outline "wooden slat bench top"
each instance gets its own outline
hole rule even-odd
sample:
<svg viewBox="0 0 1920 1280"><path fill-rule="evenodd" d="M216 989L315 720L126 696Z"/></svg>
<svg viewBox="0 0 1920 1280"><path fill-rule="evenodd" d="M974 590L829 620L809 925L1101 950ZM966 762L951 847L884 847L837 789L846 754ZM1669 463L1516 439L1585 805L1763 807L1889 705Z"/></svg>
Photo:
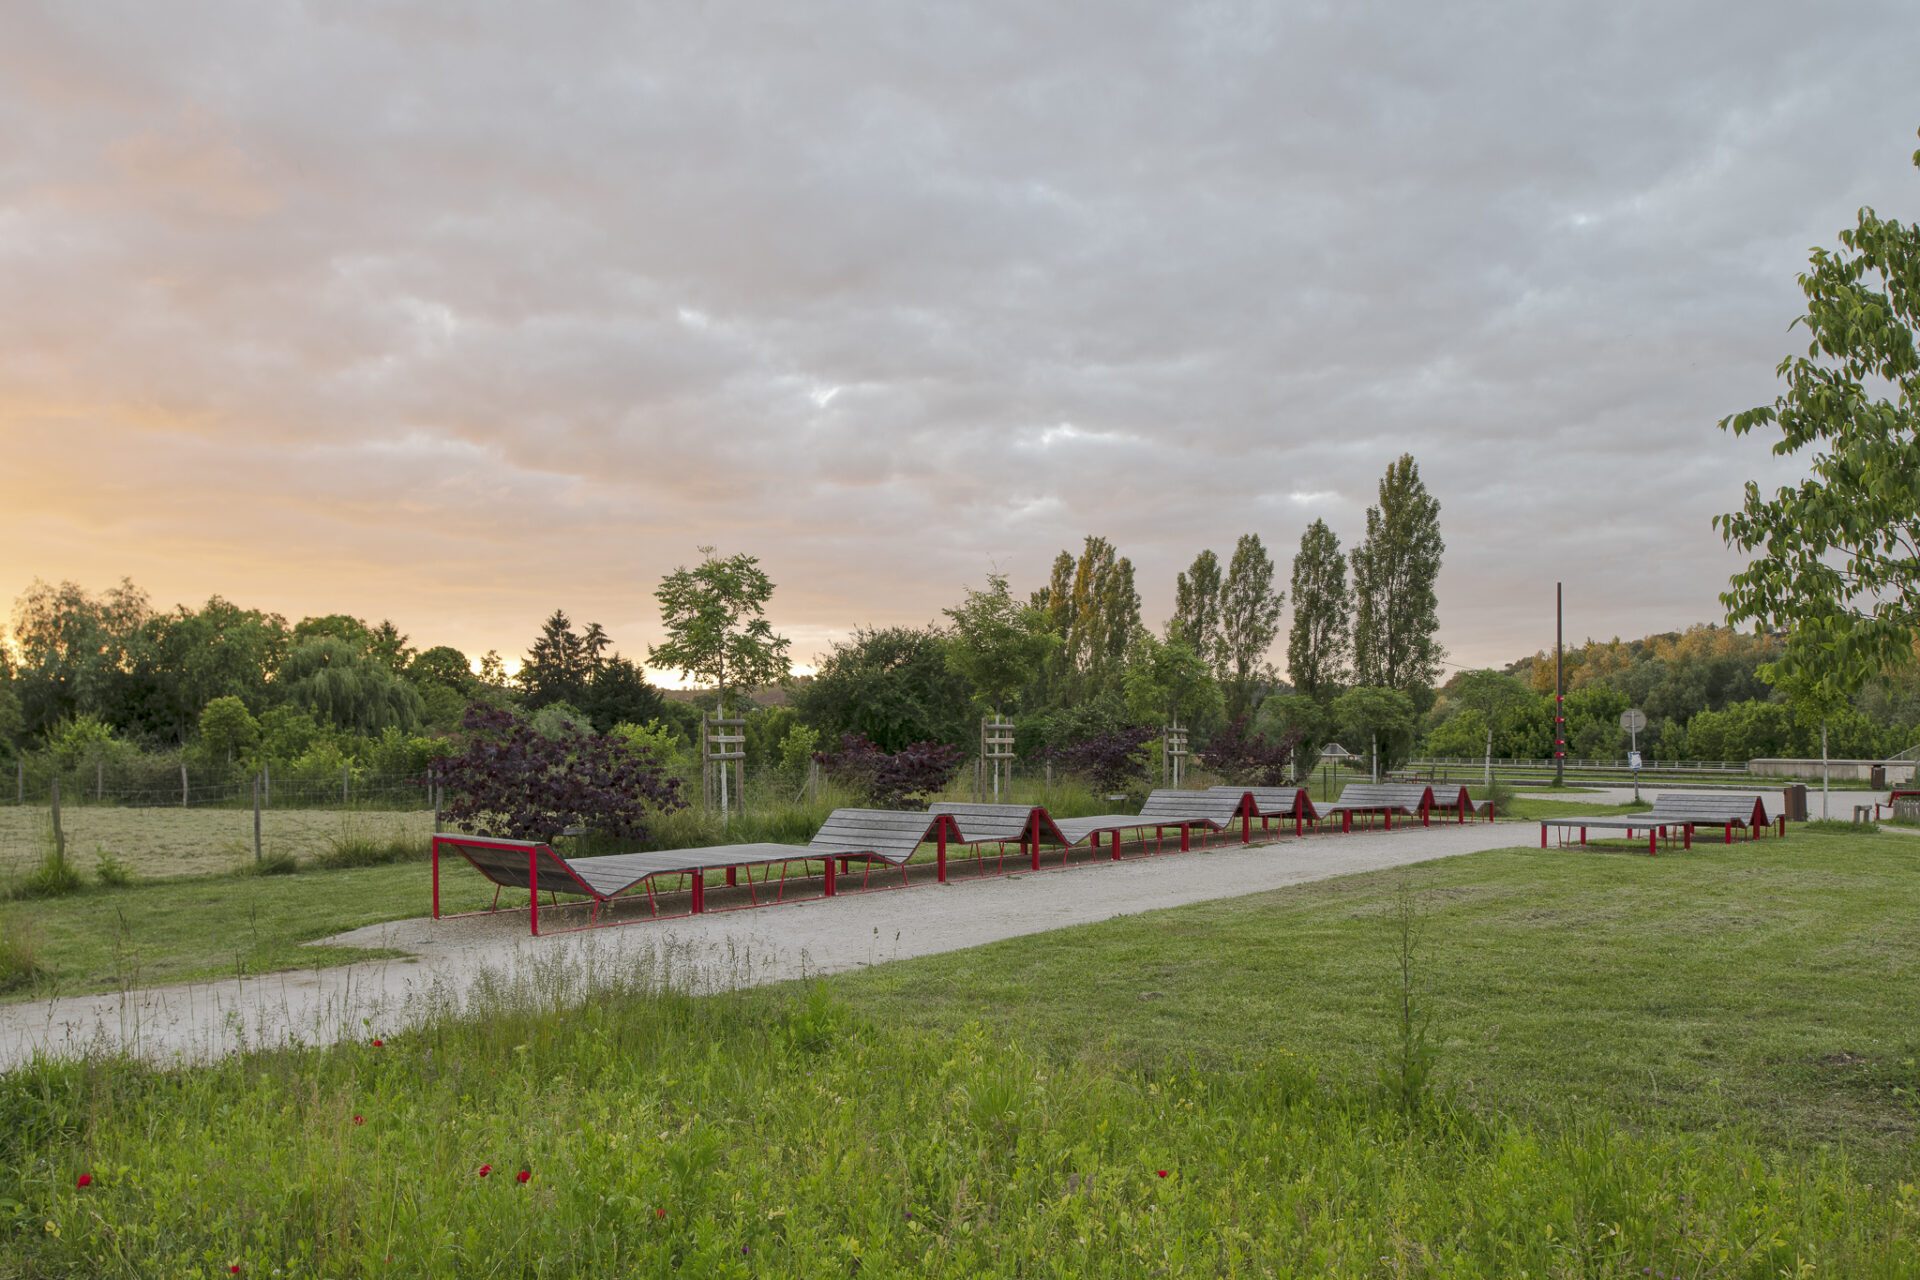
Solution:
<svg viewBox="0 0 1920 1280"><path fill-rule="evenodd" d="M1224 826L1241 816L1247 793L1244 789L1228 791L1209 790L1205 791L1166 788L1153 790L1147 797L1140 814L1142 818L1160 818L1165 817L1202 819Z"/></svg>
<svg viewBox="0 0 1920 1280"><path fill-rule="evenodd" d="M1418 814L1431 807L1433 798L1431 787L1425 784L1365 784L1353 783L1345 786L1339 799L1327 808L1329 813L1346 810L1377 812L1391 811Z"/></svg>
<svg viewBox="0 0 1920 1280"><path fill-rule="evenodd" d="M1768 821L1763 798L1755 794L1724 794L1693 792L1663 793L1656 798L1650 815L1656 818L1710 825L1734 824L1743 825L1765 825Z"/></svg>
<svg viewBox="0 0 1920 1280"><path fill-rule="evenodd" d="M1044 808L1027 805L957 802L940 802L931 806L930 812L951 818L950 839L959 844L1009 843L1021 841L1032 831L1037 817L1042 842L1065 843Z"/></svg>
<svg viewBox="0 0 1920 1280"><path fill-rule="evenodd" d="M1317 818L1317 811L1307 791L1299 787L1238 787L1222 784L1209 788L1216 792L1244 795L1252 799L1254 817L1286 817Z"/></svg>
<svg viewBox="0 0 1920 1280"><path fill-rule="evenodd" d="M936 838L946 820L942 816L925 812L860 809L837 809L830 814L807 847L814 852L870 853L895 864L906 861L922 843Z"/></svg>

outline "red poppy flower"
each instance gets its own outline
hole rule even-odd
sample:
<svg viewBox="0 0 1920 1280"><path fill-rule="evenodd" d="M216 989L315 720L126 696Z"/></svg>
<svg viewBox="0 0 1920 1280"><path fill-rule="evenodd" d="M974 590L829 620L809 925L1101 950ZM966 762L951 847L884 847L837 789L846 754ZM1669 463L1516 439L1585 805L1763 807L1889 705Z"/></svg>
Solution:
<svg viewBox="0 0 1920 1280"><path fill-rule="evenodd" d="M78 1176L76 1184L78 1188L87 1188L92 1184L93 1180L91 1173L83 1173Z"/></svg>
<svg viewBox="0 0 1920 1280"><path fill-rule="evenodd" d="M1161 1169L1156 1171L1158 1177L1163 1179L1169 1177L1169 1171L1165 1169Z"/></svg>
<svg viewBox="0 0 1920 1280"><path fill-rule="evenodd" d="M241 1268L239 1264L235 1263L230 1265L229 1270L230 1274L240 1274Z"/></svg>
<svg viewBox="0 0 1920 1280"><path fill-rule="evenodd" d="M384 1042L381 1038L376 1038L371 1041L372 1047L378 1048L383 1047Z"/></svg>
<svg viewBox="0 0 1920 1280"><path fill-rule="evenodd" d="M662 1207L657 1207L655 1210L656 1218L664 1219L667 1211Z"/></svg>
<svg viewBox="0 0 1920 1280"><path fill-rule="evenodd" d="M531 1176L530 1170L523 1168L516 1175L516 1182L524 1184L530 1180Z"/></svg>
<svg viewBox="0 0 1920 1280"><path fill-rule="evenodd" d="M364 1124L364 1119L363 1115L355 1114L352 1119L352 1123L356 1126L360 1126Z"/></svg>
<svg viewBox="0 0 1920 1280"><path fill-rule="evenodd" d="M482 1164L477 1171L478 1176L482 1178L488 1177L492 1171L492 1166L489 1164Z"/></svg>

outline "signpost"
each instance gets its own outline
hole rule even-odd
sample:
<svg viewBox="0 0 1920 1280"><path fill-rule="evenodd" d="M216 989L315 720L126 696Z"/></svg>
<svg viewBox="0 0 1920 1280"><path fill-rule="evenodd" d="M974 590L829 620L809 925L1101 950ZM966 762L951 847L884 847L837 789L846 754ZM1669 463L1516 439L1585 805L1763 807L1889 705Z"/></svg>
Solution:
<svg viewBox="0 0 1920 1280"><path fill-rule="evenodd" d="M1646 715L1640 709L1628 708L1620 717L1620 727L1629 732L1631 744L1628 761L1633 774L1635 803L1640 802L1639 785L1639 775L1642 765L1642 759L1637 747L1637 735L1648 723Z"/></svg>

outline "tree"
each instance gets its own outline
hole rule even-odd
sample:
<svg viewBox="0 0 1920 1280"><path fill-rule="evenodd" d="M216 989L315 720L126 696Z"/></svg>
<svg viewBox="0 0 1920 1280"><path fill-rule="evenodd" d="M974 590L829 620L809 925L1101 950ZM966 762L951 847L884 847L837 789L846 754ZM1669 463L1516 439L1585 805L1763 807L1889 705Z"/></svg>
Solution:
<svg viewBox="0 0 1920 1280"><path fill-rule="evenodd" d="M42 736L61 723L80 715L96 715L111 724L124 724L123 684L140 628L151 612L148 597L127 578L98 599L70 580L53 587L37 578L15 602L11 631L17 654L15 689L21 703L25 732Z"/></svg>
<svg viewBox="0 0 1920 1280"><path fill-rule="evenodd" d="M1459 678L1452 691L1452 697L1461 707L1478 715L1484 724L1485 785L1491 786L1493 781L1491 764L1495 727L1503 715L1532 703L1533 699L1526 687L1510 675L1491 669L1466 672Z"/></svg>
<svg viewBox="0 0 1920 1280"><path fill-rule="evenodd" d="M866 803L883 808L897 808L909 803L925 804L945 789L963 762L963 752L948 744L933 742L913 743L890 755L859 734L844 734L836 751L816 753L815 758L829 774L855 788Z"/></svg>
<svg viewBox="0 0 1920 1280"><path fill-rule="evenodd" d="M1141 726L1127 726L1088 737L1058 749L1053 754L1065 769L1086 779L1096 791L1102 794L1129 790L1143 777L1147 763L1145 746L1156 734L1155 730Z"/></svg>
<svg viewBox="0 0 1920 1280"><path fill-rule="evenodd" d="M1341 553L1338 538L1324 520L1316 519L1305 530L1292 568L1291 587L1293 614L1288 646L1288 675L1296 690L1310 696L1327 696L1346 681L1352 651L1351 602L1347 585L1346 562Z"/></svg>
<svg viewBox="0 0 1920 1280"><path fill-rule="evenodd" d="M1233 721L1209 742L1202 755L1206 766L1229 783L1252 786L1283 786L1293 774L1295 759L1294 754L1301 736L1292 730L1282 731L1276 739L1262 732L1249 730L1246 718Z"/></svg>
<svg viewBox="0 0 1920 1280"><path fill-rule="evenodd" d="M1187 571L1177 574L1175 612L1166 625L1166 639L1182 641L1210 664L1216 662L1220 643L1221 573L1218 557L1210 549L1199 552Z"/></svg>
<svg viewBox="0 0 1920 1280"><path fill-rule="evenodd" d="M1251 712L1256 682L1270 673L1266 657L1278 630L1278 622L1286 594L1273 588L1274 566L1257 534L1245 534L1238 540L1221 593L1220 614L1220 663L1229 719L1241 718Z"/></svg>
<svg viewBox="0 0 1920 1280"><path fill-rule="evenodd" d="M1881 219L1870 207L1860 209L1855 227L1839 232L1840 249L1816 248L1799 280L1807 310L1792 323L1808 331L1807 353L1782 359L1775 372L1787 384L1773 403L1724 418L1720 427L1741 436L1769 424L1778 429L1774 454L1788 457L1811 449L1808 478L1766 497L1749 481L1741 510L1714 518L1727 544L1756 556L1721 596L1731 623L1750 621L1772 630L1792 630L1819 618L1820 643L1835 649L1835 670L1869 670L1911 663L1920 623L1920 427L1920 224Z"/></svg>
<svg viewBox="0 0 1920 1280"><path fill-rule="evenodd" d="M241 698L224 696L210 701L201 712L198 725L203 748L209 755L222 756L229 767L237 755L256 745L259 738L259 726Z"/></svg>
<svg viewBox="0 0 1920 1280"><path fill-rule="evenodd" d="M618 653L598 660L593 676L582 696L579 706L599 732L606 732L621 722L644 723L664 715L665 702L659 691L647 680L641 667Z"/></svg>
<svg viewBox="0 0 1920 1280"><path fill-rule="evenodd" d="M1353 640L1355 680L1362 684L1397 689L1423 697L1433 688L1444 652L1435 639L1438 628L1436 582L1444 546L1438 523L1439 505L1426 488L1410 453L1391 464L1379 485L1379 506L1367 509L1365 541L1351 554L1356 605Z"/></svg>
<svg viewBox="0 0 1920 1280"><path fill-rule="evenodd" d="M597 654L574 629L564 609L557 609L545 621L517 676L529 708L537 709L552 702L567 702L574 705L584 702L587 689L596 672ZM597 624L591 624L588 630L602 640L604 636Z"/></svg>
<svg viewBox="0 0 1920 1280"><path fill-rule="evenodd" d="M931 740L963 745L972 739L972 685L948 663L952 639L932 626L921 628L897 627L857 630L849 641L835 644L818 662L817 674L793 693L793 705L800 718L833 742L846 732L862 735L884 751L897 751L914 742Z"/></svg>
<svg viewBox="0 0 1920 1280"><path fill-rule="evenodd" d="M1135 639L1123 681L1129 711L1141 723L1174 723L1185 717L1189 725L1216 720L1224 709L1220 688L1205 660L1180 636L1163 642L1143 629Z"/></svg>
<svg viewBox="0 0 1920 1280"><path fill-rule="evenodd" d="M1007 709L1016 694L1031 681L1062 641L1058 634L1048 630L1044 611L1031 605L1022 606L1013 600L1005 574L989 573L986 590L967 589L963 603L942 613L954 624L946 659L950 669L971 683L977 704L997 714Z"/></svg>
<svg viewBox="0 0 1920 1280"><path fill-rule="evenodd" d="M1079 559L1073 561L1065 551L1057 556L1050 585L1033 599L1047 629L1060 638L1040 683L1048 705L1093 698L1119 690L1127 648L1140 628L1140 605L1132 562L1118 554L1106 538L1088 535Z"/></svg>
<svg viewBox="0 0 1920 1280"><path fill-rule="evenodd" d="M1253 723L1255 732L1269 741L1287 741L1293 743L1292 758L1301 779L1319 760L1321 749L1331 734L1332 721L1326 704L1308 694L1273 694L1262 701Z"/></svg>
<svg viewBox="0 0 1920 1280"><path fill-rule="evenodd" d="M757 688L789 678L788 640L773 631L763 612L775 586L753 556L742 554L721 558L708 546L702 546L703 563L690 570L681 566L664 578L655 593L668 639L649 649L648 664L658 669L673 669L717 692L720 717L726 717L730 693L750 693ZM720 800L723 813L729 811L728 769L720 770Z"/></svg>
<svg viewBox="0 0 1920 1280"><path fill-rule="evenodd" d="M320 722L351 733L375 734L390 725L406 731L418 724L424 711L420 693L383 663L341 637L324 636L295 648L283 665L278 682L290 704L310 710Z"/></svg>
<svg viewBox="0 0 1920 1280"><path fill-rule="evenodd" d="M1785 652L1778 661L1760 666L1760 674L1784 694L1798 715L1819 723L1822 767L1822 820L1830 816L1829 724L1852 707L1854 697L1874 672L1870 665L1873 651L1834 641L1834 632L1850 630L1850 619L1829 615L1804 618L1789 636Z"/></svg>
<svg viewBox="0 0 1920 1280"><path fill-rule="evenodd" d="M1405 758L1412 742L1416 723L1416 712L1411 696L1402 690L1381 687L1357 686L1346 691L1333 701L1330 710L1341 735L1355 745L1366 742L1372 762L1372 778L1377 783L1383 762L1389 769Z"/></svg>

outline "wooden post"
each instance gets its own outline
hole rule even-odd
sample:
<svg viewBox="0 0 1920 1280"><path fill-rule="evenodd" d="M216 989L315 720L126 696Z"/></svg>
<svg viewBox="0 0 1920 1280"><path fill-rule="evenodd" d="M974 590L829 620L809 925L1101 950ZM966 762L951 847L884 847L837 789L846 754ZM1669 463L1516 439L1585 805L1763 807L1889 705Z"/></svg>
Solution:
<svg viewBox="0 0 1920 1280"><path fill-rule="evenodd" d="M252 791L253 813L253 846L257 866L262 862L262 785L260 776L257 772L253 779Z"/></svg>
<svg viewBox="0 0 1920 1280"><path fill-rule="evenodd" d="M65 860L65 841L61 818L59 781L57 773L52 778L50 784L50 811L57 859L61 861Z"/></svg>
<svg viewBox="0 0 1920 1280"><path fill-rule="evenodd" d="M271 786L270 763L263 760L261 772L263 793L263 803L270 805L271 801Z"/></svg>
<svg viewBox="0 0 1920 1280"><path fill-rule="evenodd" d="M349 800L350 772L351 765L343 765L341 799L342 804L346 805Z"/></svg>
<svg viewBox="0 0 1920 1280"><path fill-rule="evenodd" d="M437 773L437 769L430 768L428 777L429 792L433 810L433 831L438 832L440 828L441 796Z"/></svg>
<svg viewBox="0 0 1920 1280"><path fill-rule="evenodd" d="M102 801L104 797L104 779L103 761L96 756L96 802Z"/></svg>
<svg viewBox="0 0 1920 1280"><path fill-rule="evenodd" d="M189 799L189 784L187 766L183 759L180 766L181 792L181 804L183 808L188 807Z"/></svg>
<svg viewBox="0 0 1920 1280"><path fill-rule="evenodd" d="M16 757L16 802L24 806L24 756Z"/></svg>

